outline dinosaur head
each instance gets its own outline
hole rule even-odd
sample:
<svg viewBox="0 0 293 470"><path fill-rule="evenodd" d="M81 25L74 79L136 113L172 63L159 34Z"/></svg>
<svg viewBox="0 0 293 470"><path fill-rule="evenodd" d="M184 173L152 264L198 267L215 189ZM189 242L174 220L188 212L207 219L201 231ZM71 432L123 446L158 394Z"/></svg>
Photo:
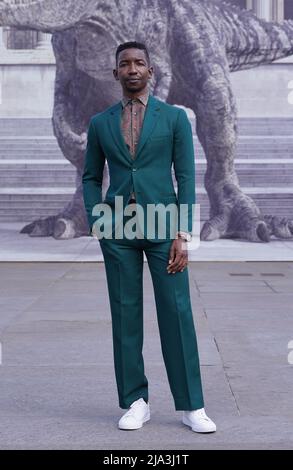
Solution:
<svg viewBox="0 0 293 470"><path fill-rule="evenodd" d="M0 26L14 26L24 29L28 28L41 30L45 32L52 32L65 29L82 22L89 18L93 15L100 0L12 0L0 0Z"/></svg>

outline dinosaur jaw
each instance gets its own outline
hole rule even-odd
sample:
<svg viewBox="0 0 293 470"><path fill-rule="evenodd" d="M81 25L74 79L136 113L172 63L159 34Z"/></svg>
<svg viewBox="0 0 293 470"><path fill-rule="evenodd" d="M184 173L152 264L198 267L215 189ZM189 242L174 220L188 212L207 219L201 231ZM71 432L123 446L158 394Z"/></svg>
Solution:
<svg viewBox="0 0 293 470"><path fill-rule="evenodd" d="M51 32L66 29L84 21L93 15L99 2L98 0L83 0L79 1L73 0L0 0L0 26L15 26L21 28L28 28Z"/></svg>

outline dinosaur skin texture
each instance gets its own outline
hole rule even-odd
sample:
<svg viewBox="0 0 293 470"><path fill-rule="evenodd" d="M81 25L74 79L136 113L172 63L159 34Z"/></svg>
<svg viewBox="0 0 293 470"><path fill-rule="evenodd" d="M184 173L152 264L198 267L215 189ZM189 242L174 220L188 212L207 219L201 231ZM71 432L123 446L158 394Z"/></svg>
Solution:
<svg viewBox="0 0 293 470"><path fill-rule="evenodd" d="M256 67L293 54L293 22L289 20L282 23L270 22L257 18L252 11L243 10L226 2L215 3L211 0L40 0L0 0L0 24L33 29L52 33L52 43L56 59L56 74L53 119L54 132L65 157L76 167L76 191L70 203L57 215L37 220L23 227L22 232L33 236L52 236L57 239L78 237L89 233L82 196L81 180L86 143L86 132L90 117L119 101L121 94L120 84L114 81L112 71L115 66L115 50L121 42L134 40L145 43L149 49L154 75L150 83L150 92L163 101L188 107L195 112L197 136L203 147L207 161L207 168L204 181L210 204L209 220L204 223L200 233L201 240L212 240L220 238L239 238L254 242L269 242L272 236L283 239L293 238L293 220L272 215L263 215L253 200L242 192L234 166L237 137L237 110L230 79L230 72ZM107 164L104 171L103 192L108 185Z"/></svg>

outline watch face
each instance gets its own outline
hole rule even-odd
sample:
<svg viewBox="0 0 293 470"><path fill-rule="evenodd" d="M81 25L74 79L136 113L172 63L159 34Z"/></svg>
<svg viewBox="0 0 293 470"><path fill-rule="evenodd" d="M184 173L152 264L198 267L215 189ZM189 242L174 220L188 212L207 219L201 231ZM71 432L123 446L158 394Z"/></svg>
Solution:
<svg viewBox="0 0 293 470"><path fill-rule="evenodd" d="M181 233L179 236L180 238L185 240L186 241L190 241L191 239L191 234L187 233Z"/></svg>

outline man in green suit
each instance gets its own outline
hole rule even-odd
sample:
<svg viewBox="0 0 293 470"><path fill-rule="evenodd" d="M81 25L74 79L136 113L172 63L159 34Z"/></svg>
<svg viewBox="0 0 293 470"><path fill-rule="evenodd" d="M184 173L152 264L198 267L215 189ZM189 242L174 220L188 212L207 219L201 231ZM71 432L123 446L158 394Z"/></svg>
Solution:
<svg viewBox="0 0 293 470"><path fill-rule="evenodd" d="M205 414L196 336L193 319L189 288L187 243L192 235L195 194L195 169L192 130L185 110L161 101L150 94L148 87L153 71L147 49L144 44L133 41L120 44L116 51L116 67L113 71L114 77L122 85L123 95L121 101L91 118L88 131L88 140L82 181L85 206L91 234L99 239L104 258L111 311L115 373L120 407L128 410L117 423L120 429L137 429L150 419L150 411L147 379L144 373L143 351L143 252L146 256L153 283L162 351L168 379L176 410L182 410L182 422L197 432L214 432L217 425ZM175 220L167 217L163 236L158 227L162 218L159 212L159 220L148 217L148 208L158 205L165 208L170 205L178 210ZM111 183L102 201L102 186L104 165L107 159ZM178 187L177 196L174 190L171 169L173 164ZM129 226L136 228L135 237ZM120 207L116 202L120 198Z"/></svg>

